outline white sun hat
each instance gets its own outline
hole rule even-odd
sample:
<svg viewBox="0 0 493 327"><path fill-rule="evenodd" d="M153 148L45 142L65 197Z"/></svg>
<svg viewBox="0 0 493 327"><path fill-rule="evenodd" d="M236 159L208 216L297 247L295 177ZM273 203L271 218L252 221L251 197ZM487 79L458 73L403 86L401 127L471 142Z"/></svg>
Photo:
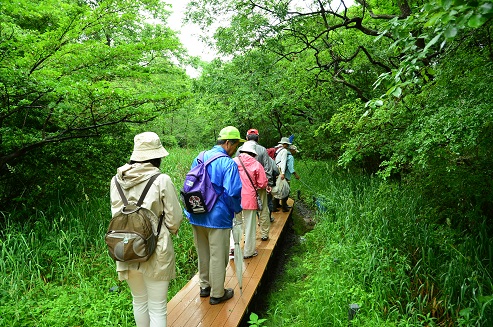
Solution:
<svg viewBox="0 0 493 327"><path fill-rule="evenodd" d="M153 132L146 132L139 134L134 137L134 148L130 160L139 162L146 161L152 159L160 158L168 156L169 154L163 146L158 135Z"/></svg>
<svg viewBox="0 0 493 327"><path fill-rule="evenodd" d="M241 152L247 152L252 153L256 155L258 155L258 153L256 151L256 146L255 142L251 141L246 141L239 150Z"/></svg>
<svg viewBox="0 0 493 327"><path fill-rule="evenodd" d="M291 145L292 143L290 142L288 137L282 137L280 141L279 140L278 144L286 144Z"/></svg>

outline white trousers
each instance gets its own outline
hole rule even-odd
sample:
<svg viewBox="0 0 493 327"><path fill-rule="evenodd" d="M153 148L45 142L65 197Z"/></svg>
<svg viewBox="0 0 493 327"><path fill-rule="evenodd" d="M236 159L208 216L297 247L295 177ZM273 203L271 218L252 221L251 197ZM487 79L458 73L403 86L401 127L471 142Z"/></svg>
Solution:
<svg viewBox="0 0 493 327"><path fill-rule="evenodd" d="M235 216L237 222L242 223L242 229L245 236L244 243L243 256L251 256L255 252L256 240L256 233L257 221L256 216L257 210L244 210ZM230 248L234 250L234 240L232 234L230 237Z"/></svg>
<svg viewBox="0 0 493 327"><path fill-rule="evenodd" d="M167 296L169 284L169 281L156 280L145 276L140 272L135 270L129 270L129 273L127 282L130 288L133 298L133 305L134 317L137 327L166 327L167 321Z"/></svg>

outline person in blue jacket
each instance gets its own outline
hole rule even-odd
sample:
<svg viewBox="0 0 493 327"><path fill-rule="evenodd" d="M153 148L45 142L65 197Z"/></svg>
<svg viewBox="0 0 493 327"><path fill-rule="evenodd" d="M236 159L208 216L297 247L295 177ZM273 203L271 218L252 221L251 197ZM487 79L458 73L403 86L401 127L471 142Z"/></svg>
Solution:
<svg viewBox="0 0 493 327"><path fill-rule="evenodd" d="M219 158L211 162L206 168L216 193L221 194L210 212L199 214L185 213L191 223L194 237L194 241L198 256L198 263L200 286L200 297L206 297L210 296L209 303L213 305L223 302L233 297L234 293L233 289L225 287L226 268L229 262L229 244L234 215L242 211L241 202L241 191L242 185L237 165L231 158L236 152L241 142L245 142L240 136L238 129L230 125L221 130L215 146L204 153L204 161L221 152L229 156ZM197 165L197 157L192 164L192 168Z"/></svg>

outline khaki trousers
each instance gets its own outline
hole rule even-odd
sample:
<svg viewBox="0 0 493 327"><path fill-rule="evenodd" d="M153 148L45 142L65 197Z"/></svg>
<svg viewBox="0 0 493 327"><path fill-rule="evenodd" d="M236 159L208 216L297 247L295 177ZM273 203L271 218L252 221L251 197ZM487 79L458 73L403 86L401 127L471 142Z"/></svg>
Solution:
<svg viewBox="0 0 493 327"><path fill-rule="evenodd" d="M211 287L211 292L209 296L219 298L224 295L226 269L229 262L229 244L231 229L215 229L192 225L195 246L198 254L198 264L200 284L201 288Z"/></svg>
<svg viewBox="0 0 493 327"><path fill-rule="evenodd" d="M271 223L270 222L270 212L268 206L268 202L267 191L264 189L258 189L258 193L262 202L263 206L262 211L259 212L260 235L262 238L269 237L270 227Z"/></svg>

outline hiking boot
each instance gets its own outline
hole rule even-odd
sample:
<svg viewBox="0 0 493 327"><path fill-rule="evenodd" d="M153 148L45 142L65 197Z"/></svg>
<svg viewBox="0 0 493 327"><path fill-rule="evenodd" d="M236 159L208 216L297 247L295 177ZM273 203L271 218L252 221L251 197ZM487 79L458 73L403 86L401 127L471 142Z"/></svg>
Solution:
<svg viewBox="0 0 493 327"><path fill-rule="evenodd" d="M280 203L278 202L280 202L279 199L275 198L273 200L273 207L272 212L279 212Z"/></svg>
<svg viewBox="0 0 493 327"><path fill-rule="evenodd" d="M244 259L248 259L258 256L258 252L255 250L253 254L249 256L244 256Z"/></svg>
<svg viewBox="0 0 493 327"><path fill-rule="evenodd" d="M210 297L209 303L212 305L215 305L228 300L233 297L234 293L234 290L230 288L224 290L224 294L223 296L218 298L214 297Z"/></svg>
<svg viewBox="0 0 493 327"><path fill-rule="evenodd" d="M208 287L204 288L200 288L200 297L209 297L210 295L211 287Z"/></svg>

